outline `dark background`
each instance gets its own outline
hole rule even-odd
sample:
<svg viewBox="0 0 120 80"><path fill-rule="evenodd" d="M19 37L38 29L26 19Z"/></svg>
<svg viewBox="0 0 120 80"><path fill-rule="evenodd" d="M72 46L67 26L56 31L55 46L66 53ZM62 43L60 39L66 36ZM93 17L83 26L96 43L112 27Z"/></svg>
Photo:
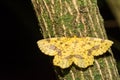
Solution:
<svg viewBox="0 0 120 80"><path fill-rule="evenodd" d="M36 42L42 38L42 37L39 30L40 27L38 25L37 19L34 12L31 2L26 0L7 0L2 0L4 1L0 2L0 44L0 55L0 80L43 80L41 79L48 80L55 80L54 72L53 71L52 66L49 62L49 57L45 55L40 53L40 51L37 46Z"/></svg>
<svg viewBox="0 0 120 80"><path fill-rule="evenodd" d="M40 79L49 80L55 80L55 75L53 71L52 65L49 61L49 57L41 53L36 44L37 40L41 39L42 37L40 33L37 19L34 12L33 7L30 0L4 0L0 2L0 80L42 80ZM106 4L102 4L102 6L100 2L100 8L99 6L102 15L105 20L115 20L108 7L106 7ZM119 29L117 28L106 28L107 32L109 35L110 36L117 36L119 33ZM118 40L118 36L116 39ZM118 57L117 59L119 59Z"/></svg>

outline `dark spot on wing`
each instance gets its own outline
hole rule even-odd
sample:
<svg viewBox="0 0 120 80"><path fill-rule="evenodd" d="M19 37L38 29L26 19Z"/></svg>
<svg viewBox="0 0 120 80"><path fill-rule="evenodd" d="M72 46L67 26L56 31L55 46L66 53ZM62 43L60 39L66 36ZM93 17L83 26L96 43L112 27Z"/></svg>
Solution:
<svg viewBox="0 0 120 80"><path fill-rule="evenodd" d="M73 55L75 58L83 59L85 58L80 55Z"/></svg>
<svg viewBox="0 0 120 80"><path fill-rule="evenodd" d="M59 53L58 54L60 57L61 55L61 50L56 47L57 46L51 45L50 45L49 49L51 49Z"/></svg>
<svg viewBox="0 0 120 80"><path fill-rule="evenodd" d="M93 47L92 48L87 50L88 52L88 56L91 56L92 54L93 49L94 50L98 50L100 46L101 45L97 45Z"/></svg>
<svg viewBox="0 0 120 80"><path fill-rule="evenodd" d="M86 43L90 45L90 42L88 42Z"/></svg>
<svg viewBox="0 0 120 80"><path fill-rule="evenodd" d="M99 49L100 45L97 45L91 48L94 50L95 50Z"/></svg>
<svg viewBox="0 0 120 80"><path fill-rule="evenodd" d="M92 52L92 49L88 49L88 56L91 56Z"/></svg>
<svg viewBox="0 0 120 80"><path fill-rule="evenodd" d="M70 46L67 44L65 44L65 46Z"/></svg>
<svg viewBox="0 0 120 80"><path fill-rule="evenodd" d="M63 42L60 42L60 44L63 44Z"/></svg>
<svg viewBox="0 0 120 80"><path fill-rule="evenodd" d="M86 45L87 44L82 44L82 47Z"/></svg>
<svg viewBox="0 0 120 80"><path fill-rule="evenodd" d="M65 57L65 59L69 59L73 57L73 55L68 55L70 56Z"/></svg>
<svg viewBox="0 0 120 80"><path fill-rule="evenodd" d="M56 46L52 45L50 45L49 49L56 50L58 48Z"/></svg>
<svg viewBox="0 0 120 80"><path fill-rule="evenodd" d="M56 51L57 51L59 56L62 56L61 51L60 49L56 49Z"/></svg>
<svg viewBox="0 0 120 80"><path fill-rule="evenodd" d="M66 57L65 58L65 59L69 59L73 57L81 59L83 59L85 58L79 55L70 55Z"/></svg>

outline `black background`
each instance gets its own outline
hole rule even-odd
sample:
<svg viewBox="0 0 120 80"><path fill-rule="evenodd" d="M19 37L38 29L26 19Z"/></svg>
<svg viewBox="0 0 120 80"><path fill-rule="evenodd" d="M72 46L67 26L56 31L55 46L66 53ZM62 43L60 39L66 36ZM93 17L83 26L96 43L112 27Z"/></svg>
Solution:
<svg viewBox="0 0 120 80"><path fill-rule="evenodd" d="M42 80L40 79L49 80L55 80L55 75L53 71L52 65L49 61L49 57L41 53L37 46L36 41L42 38L41 34L40 33L37 19L34 12L33 7L30 0L4 0L0 2L0 80ZM109 11L109 9L103 6L100 6L101 12L102 15L104 19L113 19L113 17L111 13L107 11ZM110 33L114 31L113 29L111 32ZM118 30L117 28L116 30Z"/></svg>
<svg viewBox="0 0 120 80"><path fill-rule="evenodd" d="M40 53L40 51L37 46L36 42L42 38L42 37L39 30L40 27L38 25L37 19L34 12L33 7L30 1L24 0L4 0L0 2L0 80L42 80L40 79L49 80L55 80L54 72L53 71L52 66L49 62L49 57L45 55Z"/></svg>

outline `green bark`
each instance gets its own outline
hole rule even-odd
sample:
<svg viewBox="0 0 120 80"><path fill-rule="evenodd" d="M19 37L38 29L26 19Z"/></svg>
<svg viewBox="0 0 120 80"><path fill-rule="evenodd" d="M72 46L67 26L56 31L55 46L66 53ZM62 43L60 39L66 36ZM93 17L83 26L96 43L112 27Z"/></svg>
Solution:
<svg viewBox="0 0 120 80"><path fill-rule="evenodd" d="M91 37L98 37L104 39L106 39L107 38L105 30L103 24L103 20L99 12L99 9L98 9L96 0L32 0L33 5L41 28L41 30L40 30L43 35L44 38L59 37L64 37L62 36L69 37L73 36L82 37L88 36ZM64 70L57 67L54 67L54 69L58 78L58 80L118 80L119 75L117 70L115 61L111 51L109 50L108 54L102 55L104 56L95 57L95 60L94 65L89 67L85 69L79 69L73 66L71 68L65 69Z"/></svg>

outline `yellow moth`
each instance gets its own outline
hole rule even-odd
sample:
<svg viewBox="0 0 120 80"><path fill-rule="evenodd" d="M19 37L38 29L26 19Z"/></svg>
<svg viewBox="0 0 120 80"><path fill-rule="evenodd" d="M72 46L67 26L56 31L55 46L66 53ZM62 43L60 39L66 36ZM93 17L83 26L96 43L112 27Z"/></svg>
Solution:
<svg viewBox="0 0 120 80"><path fill-rule="evenodd" d="M74 37L70 38L66 37L60 37L56 38L52 38L44 39L40 40L37 42L38 46L43 53L50 56L54 56L53 63L56 66L58 66L64 69L64 68L68 68L73 63L79 67L81 68L85 68L91 65L93 65L94 60L94 56L98 56L101 55L107 51L113 43L112 41L108 40L100 39L100 38L84 37L80 38Z"/></svg>

